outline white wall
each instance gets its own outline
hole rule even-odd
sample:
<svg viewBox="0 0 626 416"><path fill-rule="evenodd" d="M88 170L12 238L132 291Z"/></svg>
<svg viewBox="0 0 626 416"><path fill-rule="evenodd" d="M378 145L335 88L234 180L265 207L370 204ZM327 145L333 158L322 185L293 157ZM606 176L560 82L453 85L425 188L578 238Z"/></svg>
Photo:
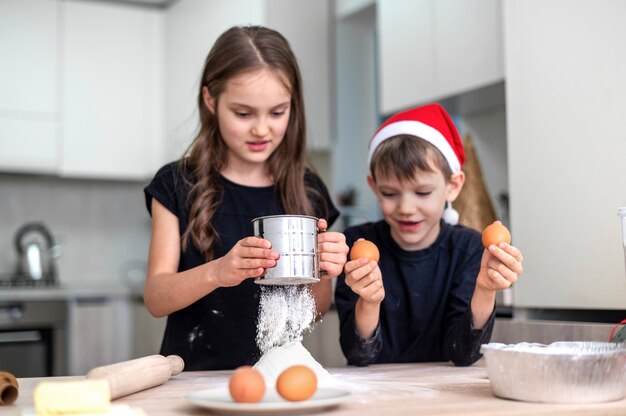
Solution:
<svg viewBox="0 0 626 416"><path fill-rule="evenodd" d="M62 249L62 255L56 262L60 282L66 286L81 287L120 287L127 283L126 277L130 274L133 278L144 278L150 234L150 217L145 207L143 192L144 183L75 180L23 175L9 175L1 174L0 179L0 255L0 273L14 272L17 264L17 254L13 244L14 233L22 223L33 221L42 221L47 225Z"/></svg>
<svg viewBox="0 0 626 416"><path fill-rule="evenodd" d="M626 280L617 213L617 208L626 205L626 142L624 124L626 109L626 2L615 0L583 1L557 0L504 0L505 53L509 175L511 198L511 222L516 243L524 252L524 272L514 289L515 305L521 307L624 309L626 305Z"/></svg>

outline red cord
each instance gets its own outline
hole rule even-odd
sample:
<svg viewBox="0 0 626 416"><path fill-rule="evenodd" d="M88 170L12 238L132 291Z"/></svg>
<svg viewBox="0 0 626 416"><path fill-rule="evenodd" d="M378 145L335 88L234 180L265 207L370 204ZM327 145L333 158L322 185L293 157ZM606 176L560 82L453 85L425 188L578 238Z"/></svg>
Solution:
<svg viewBox="0 0 626 416"><path fill-rule="evenodd" d="M612 342L616 331L621 325L626 324L626 318L619 323L614 326L610 334L609 338L609 342Z"/></svg>

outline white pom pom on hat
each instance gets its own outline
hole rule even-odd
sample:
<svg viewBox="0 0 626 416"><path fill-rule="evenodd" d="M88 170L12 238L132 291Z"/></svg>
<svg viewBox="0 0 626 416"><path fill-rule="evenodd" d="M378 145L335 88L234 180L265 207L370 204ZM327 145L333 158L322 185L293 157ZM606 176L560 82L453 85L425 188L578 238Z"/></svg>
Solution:
<svg viewBox="0 0 626 416"><path fill-rule="evenodd" d="M444 211L443 216L443 220L447 223L454 225L458 224L460 216L460 214L452 207L451 203L447 202Z"/></svg>
<svg viewBox="0 0 626 416"><path fill-rule="evenodd" d="M434 103L397 113L385 121L377 130L368 145L368 166L377 147L385 140L398 135L412 135L425 140L435 146L443 154L453 173L459 172L465 160L465 154L462 142L455 125L450 116L440 104ZM443 217L446 222L453 224L458 224L459 215L448 202Z"/></svg>

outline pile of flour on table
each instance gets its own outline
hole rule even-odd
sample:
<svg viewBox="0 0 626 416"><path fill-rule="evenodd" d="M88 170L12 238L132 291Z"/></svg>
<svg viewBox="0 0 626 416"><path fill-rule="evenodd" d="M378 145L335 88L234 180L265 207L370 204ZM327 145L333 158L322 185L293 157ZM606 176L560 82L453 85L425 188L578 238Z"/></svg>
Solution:
<svg viewBox="0 0 626 416"><path fill-rule="evenodd" d="M318 387L331 386L337 384L330 374L317 362L301 343L304 333L312 328L316 314L315 300L309 288L305 285L286 285L282 286L261 286L261 293L256 342L262 354L262 358L253 366L263 374L267 386L273 386L280 373L286 368L296 364L305 365L310 368L316 373L318 380Z"/></svg>

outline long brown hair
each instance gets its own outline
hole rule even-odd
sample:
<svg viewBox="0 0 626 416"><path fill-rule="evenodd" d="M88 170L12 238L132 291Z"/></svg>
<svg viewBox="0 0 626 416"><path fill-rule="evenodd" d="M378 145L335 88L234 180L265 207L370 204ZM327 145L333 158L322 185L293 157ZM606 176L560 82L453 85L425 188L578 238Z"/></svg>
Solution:
<svg viewBox="0 0 626 416"><path fill-rule="evenodd" d="M299 214L314 215L314 208L310 198L315 191L305 186L304 177L308 167L306 161L306 128L301 76L297 61L286 39L279 32L260 26L237 26L229 29L218 38L206 58L197 100L200 119L200 129L181 162L182 172L192 172L193 180L188 183L191 188L189 195L189 223L181 238L183 251L187 250L190 241L209 261L213 256L212 246L219 237L211 221L222 198L219 177L226 164L228 150L219 131L217 115L217 103L229 80L235 76L265 68L270 70L283 80L291 94L291 106L289 122L283 141L267 160L268 170L276 185L286 214ZM207 88L211 97L215 99L216 113L211 113L206 107L202 91L203 87Z"/></svg>

